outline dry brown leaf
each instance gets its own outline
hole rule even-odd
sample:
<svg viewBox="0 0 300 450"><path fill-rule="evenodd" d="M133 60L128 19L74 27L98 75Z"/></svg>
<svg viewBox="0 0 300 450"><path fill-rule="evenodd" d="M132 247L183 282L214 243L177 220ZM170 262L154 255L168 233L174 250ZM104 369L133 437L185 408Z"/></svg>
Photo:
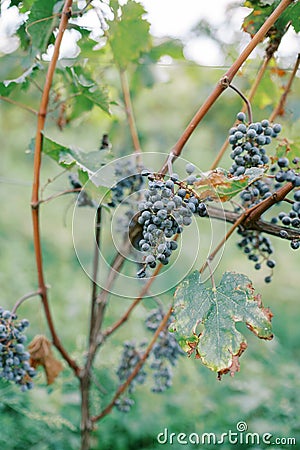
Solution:
<svg viewBox="0 0 300 450"><path fill-rule="evenodd" d="M56 378L63 369L63 366L60 361L55 358L52 351L52 345L50 341L46 337L42 335L36 335L29 345L28 348L31 357L30 359L30 363L32 367L36 368L39 366L43 366L45 371L48 385L52 384Z"/></svg>

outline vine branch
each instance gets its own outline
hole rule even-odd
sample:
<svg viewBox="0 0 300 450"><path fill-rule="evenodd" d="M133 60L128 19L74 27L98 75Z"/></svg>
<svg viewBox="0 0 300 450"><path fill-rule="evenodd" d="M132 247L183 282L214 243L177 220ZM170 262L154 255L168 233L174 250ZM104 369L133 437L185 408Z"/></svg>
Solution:
<svg viewBox="0 0 300 450"><path fill-rule="evenodd" d="M242 65L255 48L261 42L268 31L280 16L294 0L282 0L275 10L272 13L253 37L249 43L229 69L217 84L212 92L193 117L188 125L171 151L172 155L172 162L181 154L183 148L195 129L219 97L232 81L234 77ZM161 170L161 174L167 174L168 166L169 157L164 164ZM223 83L225 79L227 83Z"/></svg>
<svg viewBox="0 0 300 450"><path fill-rule="evenodd" d="M270 122L273 122L275 118L279 115L283 115L284 110L288 94L289 94L292 84L298 70L300 62L300 52L297 57L297 59L292 72L283 93L277 106L272 113L269 118Z"/></svg>
<svg viewBox="0 0 300 450"><path fill-rule="evenodd" d="M73 370L75 374L78 378L80 369L77 364L69 355L63 346L57 334L50 309L47 292L47 288L44 279L43 260L41 244L39 205L40 174L41 166L43 138L43 131L45 124L49 99L50 91L57 61L59 56L59 51L64 32L67 26L72 4L72 0L66 0L65 2L57 36L55 42L53 55L49 64L39 109L35 142L35 148L33 168L33 181L31 203L32 212L33 234L34 245L38 279L39 290L45 314L46 319L52 338L53 344L57 349L68 364Z"/></svg>
<svg viewBox="0 0 300 450"><path fill-rule="evenodd" d="M118 388L110 403L97 415L91 418L92 422L97 422L105 416L110 413L116 401L121 395L129 386L130 384L137 375L147 359L158 337L162 330L167 326L168 320L172 313L173 308L173 304L172 304L154 334L152 339L146 349L143 355L136 365L132 372L125 382Z"/></svg>
<svg viewBox="0 0 300 450"><path fill-rule="evenodd" d="M265 73L269 63L273 55L269 55L265 56L262 64L257 74L247 97L249 101L250 102L251 102L255 95L259 85ZM213 170L218 167L219 164L227 149L229 142L228 136L219 151L215 159L211 165L209 170ZM246 110L246 106L244 103L240 111L245 112Z"/></svg>
<svg viewBox="0 0 300 450"><path fill-rule="evenodd" d="M22 103L16 101L8 97L7 97L0 95L0 100L2 100L9 103L19 107L35 115L38 115L38 111L30 107L29 106Z"/></svg>

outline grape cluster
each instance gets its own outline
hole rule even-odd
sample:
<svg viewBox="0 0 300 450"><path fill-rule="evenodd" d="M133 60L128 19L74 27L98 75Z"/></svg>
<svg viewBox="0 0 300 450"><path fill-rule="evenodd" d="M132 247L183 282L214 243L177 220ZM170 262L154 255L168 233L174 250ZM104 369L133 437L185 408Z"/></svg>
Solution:
<svg viewBox="0 0 300 450"><path fill-rule="evenodd" d="M114 207L118 204L122 202L128 203L128 202L133 200L128 197L135 193L139 196L139 192L142 187L144 181L141 175L137 170L136 165L129 159L121 159L116 162L115 167L115 175L118 181L111 190L112 194L112 198L109 204L110 207Z"/></svg>
<svg viewBox="0 0 300 450"><path fill-rule="evenodd" d="M166 327L160 334L153 348L152 354L154 359L150 366L153 371L154 387L153 385L152 391L158 393L163 392L172 385L172 379L173 375L172 371L172 367L176 365L179 356L184 354L178 343L172 333L171 334ZM161 309L154 309L146 319L145 324L150 331L155 332L163 319L163 313Z"/></svg>
<svg viewBox="0 0 300 450"><path fill-rule="evenodd" d="M25 391L33 387L32 378L36 375L36 371L29 364L30 354L25 349L24 344L26 341L26 337L23 333L26 328L28 327L29 323L26 319L18 320L16 315L0 307L0 377L9 381L15 382L16 384L21 386L21 390Z"/></svg>
<svg viewBox="0 0 300 450"><path fill-rule="evenodd" d="M281 124L270 125L269 121L265 119L260 122L252 123L246 126L246 115L241 112L237 114L237 118L240 123L229 131L229 142L233 148L230 156L234 161L228 172L235 176L240 176L244 174L246 170L255 167L265 167L269 162L269 158L266 152L265 146L270 144L273 138L277 137L281 130ZM273 179L266 178L257 180L242 191L240 195L243 206L248 208L258 203L270 196L280 185L274 185Z"/></svg>
<svg viewBox="0 0 300 450"><path fill-rule="evenodd" d="M133 399L126 396L122 396L115 401L115 405L117 409L121 412L126 413L130 412L131 408L134 404L135 403Z"/></svg>
<svg viewBox="0 0 300 450"><path fill-rule="evenodd" d="M120 363L116 372L119 380L120 384L124 383L132 373L138 363L141 359L143 348L146 345L143 341L138 348L135 342L126 341L123 345L123 350ZM119 411L124 412L129 412L134 401L131 397L123 396L117 400L116 399L115 405ZM143 368L141 368L135 377L131 382L128 388L128 394L132 394L137 384L142 384L145 382L147 374Z"/></svg>
<svg viewBox="0 0 300 450"><path fill-rule="evenodd" d="M236 117L240 123L236 126L230 129L229 134L229 142L233 148L230 156L234 161L230 169L230 173L236 176L244 174L247 168L262 166L266 165L269 161L269 158L266 153L264 146L271 144L272 139L277 137L281 130L281 125L279 124L270 125L267 119L262 120L261 122L251 123L248 125L245 124L246 118L245 113L239 112Z"/></svg>
<svg viewBox="0 0 300 450"><path fill-rule="evenodd" d="M272 279L273 271L276 265L276 262L270 258L274 251L269 238L261 235L258 231L248 230L243 230L239 228L238 233L242 238L238 243L238 245L248 257L248 259L254 262L255 264L254 266L256 270L260 270L264 262L270 270L270 274L265 277L265 282L270 283Z"/></svg>
<svg viewBox="0 0 300 450"><path fill-rule="evenodd" d="M69 179L71 186L75 189L82 189L78 194L77 199L77 205L80 207L88 206L93 207L97 206L96 205L96 204L82 187L83 187L76 173L70 173L69 175Z"/></svg>
<svg viewBox="0 0 300 450"><path fill-rule="evenodd" d="M121 361L117 370L117 375L121 384L129 377L139 361L140 361L142 353L142 349L145 345L144 343L140 344L139 350L134 342L125 341L123 345L123 350L122 354ZM142 368L136 376L131 384L129 388L129 392L131 393L134 387L134 384L144 384L146 376L146 372Z"/></svg>
<svg viewBox="0 0 300 450"><path fill-rule="evenodd" d="M146 253L143 266L139 271L137 275L141 278L146 277L146 267L155 268L158 262L167 265L173 251L177 249L176 235L182 233L184 226L189 226L192 222L192 217L195 213L202 217L207 215L206 205L198 199L196 194L193 190L193 185L197 179L192 173L195 169L192 164L187 164L186 169L188 176L185 181L179 181L178 175L174 173L166 180L158 175L153 174L146 170L142 171L142 175L148 176L149 182L149 187L144 193L144 201L139 203L139 213L138 222L142 227L142 238L139 242L139 246L141 251Z"/></svg>

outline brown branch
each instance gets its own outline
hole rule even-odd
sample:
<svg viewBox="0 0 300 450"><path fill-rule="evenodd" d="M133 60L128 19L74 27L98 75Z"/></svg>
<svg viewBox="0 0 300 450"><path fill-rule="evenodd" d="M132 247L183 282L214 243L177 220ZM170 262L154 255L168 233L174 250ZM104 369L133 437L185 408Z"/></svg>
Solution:
<svg viewBox="0 0 300 450"><path fill-rule="evenodd" d="M91 305L90 328L90 333L89 340L91 344L92 333L94 328L95 318L95 311L97 296L97 291L98 287L97 280L98 276L99 260L99 256L100 234L101 228L102 210L101 206L99 206L96 213L95 230L95 245L94 249L93 268L92 288L91 301Z"/></svg>
<svg viewBox="0 0 300 450"><path fill-rule="evenodd" d="M130 315L134 309L140 302L146 294L154 281L155 281L156 277L160 271L163 266L160 262L156 268L152 275L144 286L139 295L120 319L115 322L115 323L102 333L103 338L107 339L106 338L113 333L122 325L128 320Z"/></svg>
<svg viewBox="0 0 300 450"><path fill-rule="evenodd" d="M263 39L268 31L280 16L294 0L282 0L275 10L272 13L253 37L237 59L217 84L213 91L196 113L188 125L171 151L169 156L161 169L161 173L167 173L170 156L172 163L181 153L183 148L195 129L216 101L219 97L232 81L234 77L242 65L256 47Z"/></svg>
<svg viewBox="0 0 300 450"><path fill-rule="evenodd" d="M207 267L209 262L210 262L214 259L216 255L238 226L243 225L246 229L250 229L254 227L256 230L255 224L265 212L269 209L275 204L283 200L290 191L294 188L293 184L289 182L260 203L253 206L245 211L240 215L236 219L233 223L233 225L226 234L224 238L220 242L213 251L208 257L206 261L199 270L201 274Z"/></svg>
<svg viewBox="0 0 300 450"><path fill-rule="evenodd" d="M33 297L36 296L40 296L41 292L40 290L36 290L26 294L19 299L15 304L11 312L13 313L11 314L15 314L17 310L22 303L28 299Z"/></svg>
<svg viewBox="0 0 300 450"><path fill-rule="evenodd" d="M44 309L45 315L52 338L53 344L58 350L67 363L73 370L76 376L79 376L80 369L76 363L69 355L63 346L56 332L48 300L47 289L44 278L43 263L41 244L39 206L40 171L41 167L41 157L43 141L43 131L45 124L49 100L49 96L56 65L58 59L60 47L64 32L67 26L68 19L72 4L72 0L66 0L65 2L57 36L55 42L53 56L49 64L42 96L39 108L35 144L35 150L33 168L33 182L31 204L32 210L33 236L36 262L40 295Z"/></svg>
<svg viewBox="0 0 300 450"><path fill-rule="evenodd" d="M38 112L34 109L26 105L16 101L7 97L3 96L0 95L0 100L2 100L19 107L35 115L38 115Z"/></svg>
<svg viewBox="0 0 300 450"><path fill-rule="evenodd" d="M300 62L300 53L299 53L293 70L286 86L283 93L277 106L272 113L269 118L269 122L273 122L275 118L279 115L283 115L283 113L287 99L287 97L289 93L294 79L298 70Z"/></svg>
<svg viewBox="0 0 300 450"><path fill-rule="evenodd" d="M272 195L253 207L249 210L244 213L245 217L244 224L246 227L251 225L251 224L256 222L265 212L275 204L283 200L289 192L293 190L294 186L290 181L282 187L272 194Z"/></svg>
<svg viewBox="0 0 300 450"><path fill-rule="evenodd" d="M267 56L265 57L261 66L254 81L247 97L249 101L250 102L251 102L255 95L259 85L264 75L268 65L272 57L272 54L271 56ZM215 159L211 165L210 170L213 170L218 167L219 164L227 149L229 142L229 141L228 137L227 137L217 155ZM240 111L245 112L247 107L244 103Z"/></svg>
<svg viewBox="0 0 300 450"><path fill-rule="evenodd" d="M137 153L137 157L140 161L139 155L141 152L141 148L140 144L137 130L132 105L130 92L127 75L126 70L121 69L119 70L120 74L121 85L124 101L126 114L132 140L135 153Z"/></svg>
<svg viewBox="0 0 300 450"><path fill-rule="evenodd" d="M277 237L281 238L280 232L284 230L287 235L286 240L300 240L300 230L296 230L291 228L286 227L270 223L260 219L255 222L247 225L247 228L243 223L243 227L249 230L255 230ZM221 209L216 207L209 206L207 207L208 213L208 217L212 219L220 220L225 221L231 223L235 223L240 216L240 214L235 212Z"/></svg>
<svg viewBox="0 0 300 450"><path fill-rule="evenodd" d="M130 384L137 375L147 359L158 337L162 330L167 326L168 320L172 313L173 305L171 306L161 322L159 326L155 332L152 339L146 349L143 355L139 361L136 365L133 371L127 379L117 390L110 403L97 415L91 418L91 422L96 422L101 419L105 416L110 413L115 404L116 401L129 386Z"/></svg>
<svg viewBox="0 0 300 450"><path fill-rule="evenodd" d="M81 192L82 190L82 188L73 188L75 189L70 189L60 192L56 194L54 194L44 199L40 199L38 202L38 204L47 203L52 200L58 198L67 194ZM37 206L35 205L32 203L33 206Z"/></svg>

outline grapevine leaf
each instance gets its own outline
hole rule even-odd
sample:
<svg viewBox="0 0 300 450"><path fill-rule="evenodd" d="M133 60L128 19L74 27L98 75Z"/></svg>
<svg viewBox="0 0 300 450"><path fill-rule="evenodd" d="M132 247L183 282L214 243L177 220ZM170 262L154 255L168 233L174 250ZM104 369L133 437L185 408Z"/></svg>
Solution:
<svg viewBox="0 0 300 450"><path fill-rule="evenodd" d="M300 158L300 141L299 137L294 140L290 140L286 138L282 138L284 139L279 140L276 150L276 154L275 158L272 158L274 163L278 158L284 157L288 158L289 161L291 165L294 158Z"/></svg>
<svg viewBox="0 0 300 450"><path fill-rule="evenodd" d="M91 181L87 172L80 169L78 169L78 176L79 180L88 196L93 200L98 203L102 203L106 204L110 202L112 198L112 194L111 190L107 187L103 185L98 186L98 187L94 184L93 179L93 177Z"/></svg>
<svg viewBox="0 0 300 450"><path fill-rule="evenodd" d="M204 173L201 179L195 182L194 189L200 198L201 199L211 198L213 200L224 202L230 200L254 181L262 177L265 169L259 168L254 168L254 169L246 171L245 174L239 177L231 177L224 169L218 169Z"/></svg>
<svg viewBox="0 0 300 450"><path fill-rule="evenodd" d="M244 31L253 36L263 24L280 2L280 0L269 1L265 0L246 0L243 5L254 10L244 19L243 26ZM291 23L297 33L300 31L300 4L298 2L289 6L278 19L266 35L273 41L280 40L287 30L287 24Z"/></svg>
<svg viewBox="0 0 300 450"><path fill-rule="evenodd" d="M53 16L53 9L56 2L55 0L35 0L32 6L27 24L27 31L31 38L31 43L34 50L37 54L41 54L45 51L47 47L53 30L58 23L58 19L57 15Z"/></svg>
<svg viewBox="0 0 300 450"><path fill-rule="evenodd" d="M107 89L103 86L101 86L93 80L92 76L87 69L84 69L80 66L74 66L63 71L61 70L58 71L62 78L66 88L70 90L70 101L71 111L68 118L73 119L79 116L86 111L90 111L93 107L95 105L99 107L108 114L110 114L109 106L110 106Z"/></svg>
<svg viewBox="0 0 300 450"><path fill-rule="evenodd" d="M204 365L221 375L230 371L232 375L239 367L238 358L247 347L245 337L236 329L235 322L244 322L253 333L260 338L269 340L273 338L271 324L272 313L262 306L259 295L254 296L254 289L250 280L245 275L231 272L226 272L223 276L220 283L216 288L206 287L201 281L199 272L195 271L186 278L178 287L175 293L174 315L175 319L169 330L175 332L180 345L189 354L195 352L197 357L201 359ZM203 328L199 335L197 331L199 324Z"/></svg>
<svg viewBox="0 0 300 450"><path fill-rule="evenodd" d="M156 62L163 56L167 55L175 59L182 59L184 55L183 54L183 46L182 42L178 39L163 39L159 44L152 47L148 54L151 59L151 60Z"/></svg>
<svg viewBox="0 0 300 450"><path fill-rule="evenodd" d="M30 363L32 367L36 368L41 365L45 371L48 385L52 384L56 378L63 369L63 366L61 362L55 358L51 348L52 346L51 342L43 335L37 335L31 342L28 347L30 355Z"/></svg>
<svg viewBox="0 0 300 450"><path fill-rule="evenodd" d="M17 78L6 80L0 83L0 94L4 96L8 96L16 87L21 87L21 89L25 89L28 88L30 81L34 76L36 71L40 70L40 65L38 64L34 64L26 70L19 76Z"/></svg>
<svg viewBox="0 0 300 450"><path fill-rule="evenodd" d="M43 145L43 152L53 159L61 166L65 168L70 168L75 165L83 171L88 173L91 178L107 161L110 156L109 150L101 150L94 151L87 153L79 149L74 148L66 147L44 136Z"/></svg>
<svg viewBox="0 0 300 450"><path fill-rule="evenodd" d="M129 63L134 62L138 59L141 53L147 50L150 44L150 37L149 33L150 23L143 18L143 16L146 12L142 5L131 0L121 7L121 16L115 19L110 24L109 34L110 34L109 40L112 50L115 62L119 65L121 69L125 69Z"/></svg>

